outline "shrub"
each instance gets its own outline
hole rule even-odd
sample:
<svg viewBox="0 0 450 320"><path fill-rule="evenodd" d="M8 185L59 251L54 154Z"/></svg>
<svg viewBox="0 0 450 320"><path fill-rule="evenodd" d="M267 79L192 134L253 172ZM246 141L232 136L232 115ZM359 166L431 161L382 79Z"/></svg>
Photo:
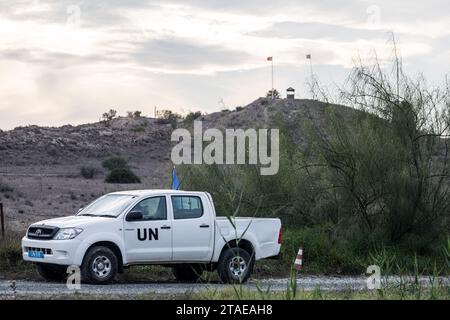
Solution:
<svg viewBox="0 0 450 320"><path fill-rule="evenodd" d="M108 175L105 180L106 183L119 183L123 184L134 183L140 183L140 177L136 176L134 172L127 168L116 168L111 171Z"/></svg>
<svg viewBox="0 0 450 320"><path fill-rule="evenodd" d="M3 193L8 192L12 192L13 190L14 189L7 184L1 181L0 182L0 192Z"/></svg>
<svg viewBox="0 0 450 320"><path fill-rule="evenodd" d="M135 110L137 111L128 111L127 113L127 117L132 118L140 118L142 114L142 111Z"/></svg>
<svg viewBox="0 0 450 320"><path fill-rule="evenodd" d="M117 115L117 111L113 109L110 110L102 115L102 122L109 124Z"/></svg>
<svg viewBox="0 0 450 320"><path fill-rule="evenodd" d="M141 126L137 126L137 127L132 128L132 131L136 133L144 133L145 131L145 127Z"/></svg>
<svg viewBox="0 0 450 320"><path fill-rule="evenodd" d="M162 124L171 124L172 128L176 128L178 120L182 118L182 116L169 110L162 110L158 111L158 116L157 123Z"/></svg>
<svg viewBox="0 0 450 320"><path fill-rule="evenodd" d="M287 265L292 265L299 248L303 248L304 264L305 271L309 273L325 273L334 274L338 273L353 274L359 274L364 272L366 256L364 253L360 255L351 242L347 241L334 232L334 228L330 223L325 225L299 229L286 230L283 235L282 255L284 260Z"/></svg>
<svg viewBox="0 0 450 320"><path fill-rule="evenodd" d="M445 254L447 262L447 265L450 269L450 236L447 241L447 247L445 249Z"/></svg>
<svg viewBox="0 0 450 320"><path fill-rule="evenodd" d="M12 271L23 264L21 244L21 238L19 235L11 233L6 233L5 237L0 240L0 271Z"/></svg>
<svg viewBox="0 0 450 320"><path fill-rule="evenodd" d="M240 106L237 106L235 110L236 110L236 112L242 111L244 108Z"/></svg>
<svg viewBox="0 0 450 320"><path fill-rule="evenodd" d="M80 168L80 173L83 178L88 179L93 179L98 173L98 169L94 167L86 166L84 166Z"/></svg>
<svg viewBox="0 0 450 320"><path fill-rule="evenodd" d="M390 77L381 70L369 70L361 67L356 69L349 83L351 88L341 94L349 105L363 110L348 112L338 105L325 105L323 124L300 118L286 121L281 112L270 119L280 128L279 172L272 176L261 176L257 165L228 166L222 165L181 166L180 175L187 177L185 185L186 190L208 190L213 196L218 214L227 215L239 208L239 216L250 215L280 217L285 225L310 229L301 233L298 243L307 245L317 266L335 266L336 270L356 272L355 258L366 258L374 247L387 248L401 258L402 264L410 268L415 254L423 267L430 261L437 261L440 267L446 264L442 254L443 237L447 238L450 228L449 163L450 157L447 133L450 124L449 111L450 91L443 90L430 91L422 81L414 82L401 73L397 91L397 84L385 83ZM293 136L302 120L305 128L305 145L294 141ZM276 122L277 116L285 122Z"/></svg>
<svg viewBox="0 0 450 320"><path fill-rule="evenodd" d="M273 91L273 98L275 99L279 99L281 97L279 92L275 89ZM272 90L269 90L266 94L266 98L272 98Z"/></svg>
<svg viewBox="0 0 450 320"><path fill-rule="evenodd" d="M102 166L106 169L111 171L112 170L122 168L128 168L128 164L126 159L122 157L118 156L113 156L108 158L107 158L102 162Z"/></svg>
<svg viewBox="0 0 450 320"><path fill-rule="evenodd" d="M201 117L202 115L200 111L195 111L197 112L191 112L186 116L184 121L187 123L191 123L195 120Z"/></svg>

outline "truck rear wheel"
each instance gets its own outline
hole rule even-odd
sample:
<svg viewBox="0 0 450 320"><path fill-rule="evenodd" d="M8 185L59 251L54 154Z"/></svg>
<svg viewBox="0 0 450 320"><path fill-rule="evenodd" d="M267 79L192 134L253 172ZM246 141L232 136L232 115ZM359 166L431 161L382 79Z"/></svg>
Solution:
<svg viewBox="0 0 450 320"><path fill-rule="evenodd" d="M118 260L116 256L113 251L106 247L100 246L96 246L89 249L86 254L83 261L81 268L81 274L83 282L98 284L106 284L110 283L115 279L118 269Z"/></svg>
<svg viewBox="0 0 450 320"><path fill-rule="evenodd" d="M66 268L65 266L49 264L42 263L38 263L40 264L37 264L37 270L40 276L46 280L49 281L55 281L60 282L64 280L67 275L66 272Z"/></svg>
<svg viewBox="0 0 450 320"><path fill-rule="evenodd" d="M203 268L199 265L181 264L183 265L176 265L172 267L172 271L177 280L181 281L190 282L196 282L201 276L203 272Z"/></svg>
<svg viewBox="0 0 450 320"><path fill-rule="evenodd" d="M243 283L247 281L251 274L253 269L253 259L247 251L241 248L233 247L235 248L229 248L224 251L220 257L217 269L219 275L221 279L224 283Z"/></svg>

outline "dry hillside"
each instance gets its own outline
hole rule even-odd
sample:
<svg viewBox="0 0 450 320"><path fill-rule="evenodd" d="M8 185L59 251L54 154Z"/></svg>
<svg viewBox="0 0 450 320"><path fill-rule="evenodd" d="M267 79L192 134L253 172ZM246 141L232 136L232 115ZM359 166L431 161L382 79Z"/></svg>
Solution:
<svg viewBox="0 0 450 320"><path fill-rule="evenodd" d="M14 229L23 231L31 222L45 218L72 214L79 208L104 193L124 189L159 188L170 187L170 158L172 125L162 124L155 119L142 117L138 118L121 117L113 120L108 126L102 122L77 126L47 127L27 126L8 131L0 131L0 201L4 203L8 227ZM241 128L273 126L274 119L281 119L291 130L295 141L300 145L305 145L304 127L306 122L301 119L309 120L321 127L325 126L326 103L310 100L271 100L260 98L238 111L224 111L202 116L203 128ZM118 155L125 156L136 173L142 178L142 184L118 185L104 183L105 174L101 167L101 160L110 155ZM79 174L82 166L97 167L100 172L94 179L85 179ZM342 106L332 106L332 108L349 120L356 114L355 110ZM181 121L178 126L190 126Z"/></svg>

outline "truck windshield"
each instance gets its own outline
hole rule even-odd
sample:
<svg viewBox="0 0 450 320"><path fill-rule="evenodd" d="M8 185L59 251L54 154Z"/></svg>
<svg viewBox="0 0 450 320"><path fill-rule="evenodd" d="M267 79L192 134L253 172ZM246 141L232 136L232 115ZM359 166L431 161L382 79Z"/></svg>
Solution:
<svg viewBox="0 0 450 320"><path fill-rule="evenodd" d="M111 194L110 195L106 195L96 200L90 204L88 206L78 213L78 216L104 216L117 217L132 203L136 196L129 195Z"/></svg>

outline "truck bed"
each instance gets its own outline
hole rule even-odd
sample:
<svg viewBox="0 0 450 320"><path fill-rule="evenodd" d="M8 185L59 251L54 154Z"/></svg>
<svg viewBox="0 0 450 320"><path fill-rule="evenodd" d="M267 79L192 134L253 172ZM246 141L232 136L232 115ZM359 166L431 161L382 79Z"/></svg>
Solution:
<svg viewBox="0 0 450 320"><path fill-rule="evenodd" d="M221 216L216 218L216 246L220 246L230 239L240 239L247 240L256 245L254 249L255 251L255 257L257 260L273 256L278 255L280 247L279 239L280 233L281 223L280 219L272 218L237 217L232 219L232 220L236 227L234 229L228 217ZM216 257L217 253L216 251L214 256Z"/></svg>

